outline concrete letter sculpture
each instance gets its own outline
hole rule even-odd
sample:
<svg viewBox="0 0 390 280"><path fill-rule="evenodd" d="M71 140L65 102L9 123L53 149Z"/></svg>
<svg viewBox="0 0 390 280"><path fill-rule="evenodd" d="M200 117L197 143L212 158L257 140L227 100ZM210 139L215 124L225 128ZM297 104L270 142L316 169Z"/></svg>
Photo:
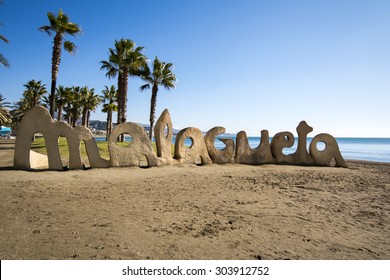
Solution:
<svg viewBox="0 0 390 280"><path fill-rule="evenodd" d="M163 162L168 164L173 161L172 154L172 148L173 128L171 118L168 110L165 109L157 121L154 129L154 133L156 141L156 145L157 155ZM165 133L166 128L167 129L166 136Z"/></svg>
<svg viewBox="0 0 390 280"><path fill-rule="evenodd" d="M315 136L310 144L309 149L310 153L314 160L315 164L323 166L332 166L332 158L335 162L335 167L348 167L343 158L339 150L338 144L335 139L331 135L323 133ZM325 148L323 151L319 151L316 144L320 142L325 143Z"/></svg>
<svg viewBox="0 0 390 280"><path fill-rule="evenodd" d="M270 163L281 164L310 165L347 167L335 139L330 134L319 134L311 141L308 152L306 147L307 135L313 130L304 120L297 126L298 140L297 150L293 154L285 155L283 149L294 145L294 135L290 132L280 132L275 135L270 144L268 130L261 130L261 140L259 146L253 149L249 146L248 139L245 131L239 132L236 137L236 146L233 139L218 139L225 143L225 149L219 150L213 145L218 134L225 133L224 127L215 127L208 131L205 137L198 128L186 128L177 133L175 145L174 159L171 155L172 151L173 125L168 110L164 110L157 122L154 131L156 139L157 156L154 152L150 141L144 128L137 124L129 122L117 125L110 136L108 143L108 147L110 155L110 161L101 158L94 138L90 130L82 126L73 128L64 122L53 120L47 110L41 106L37 106L25 114L19 126L15 145L14 164L15 169L31 170L30 155L30 147L35 133L41 132L45 140L48 160L48 168L52 170L64 170L58 146L58 138L62 136L67 138L69 150L69 169L83 169L80 153L80 145L81 141L85 142L88 157L91 168L104 168L112 166L118 167L127 166L140 166L140 161L146 157L149 166L156 166L162 164L196 164L200 157L201 164L218 163L236 163L257 165ZM132 136L132 140L127 147L118 146L117 140L118 136L126 132ZM320 142L325 143L324 151L319 151L316 144ZM189 137L193 143L190 147L185 147L184 142Z"/></svg>
<svg viewBox="0 0 390 280"><path fill-rule="evenodd" d="M144 157L146 157L149 166L158 166L158 160L155 154L154 154L150 139L148 137L144 128L137 124L129 122L125 122L127 123L122 123L116 126L110 135L108 145L109 151L111 158L111 165L116 167L131 166L140 166L140 160ZM124 147L117 145L117 139L120 134L127 133L131 135L132 139L128 146Z"/></svg>
<svg viewBox="0 0 390 280"><path fill-rule="evenodd" d="M269 141L269 134L267 130L261 130L261 140L259 146L253 150L249 145L247 135L245 131L238 132L236 139L237 143L236 148L235 163L250 164L256 165L259 164L274 163L275 161L272 156Z"/></svg>
<svg viewBox="0 0 390 280"><path fill-rule="evenodd" d="M294 164L303 165L312 165L314 162L312 158L308 152L306 147L307 137L308 133L312 132L313 128L308 125L305 121L301 121L298 126L297 128L298 138L298 144L296 152L292 154Z"/></svg>
<svg viewBox="0 0 390 280"><path fill-rule="evenodd" d="M25 113L25 114L19 126L15 145L14 166L17 169L23 169L27 170L31 169L30 158L30 147L35 133L41 132L45 140L48 157L48 161L49 169L54 170L64 170L61 159L58 147L58 139L61 135L67 138L69 153L69 169L83 168L81 161L80 150L80 142L84 140L86 147L87 153L91 168L102 168L110 166L109 162L100 157L96 143L90 130L84 127L79 127L73 128L64 122L54 121L45 107L37 106Z"/></svg>
<svg viewBox="0 0 390 280"><path fill-rule="evenodd" d="M213 163L209 156L202 132L197 128L190 127L182 130L178 133L176 137L175 148L175 159L179 160L182 163L189 163L196 164L199 156L201 160L201 164L206 164ZM193 144L189 147L185 147L184 142L186 138L190 138Z"/></svg>
<svg viewBox="0 0 390 280"><path fill-rule="evenodd" d="M286 148L292 147L294 143L294 137L292 133L290 132L278 132L273 138L271 142L271 147L272 153L277 163L290 164L294 163L293 162L293 156L291 155L286 155L283 153L283 149Z"/></svg>
<svg viewBox="0 0 390 280"><path fill-rule="evenodd" d="M207 132L205 136L205 141L208 152L210 157L214 163L220 164L229 163L233 163L234 161L234 152L235 148L234 141L233 139L220 138L219 140L223 142L225 144L225 148L221 150L216 149L215 145L214 143L217 135L225 133L225 128L221 127L214 127Z"/></svg>

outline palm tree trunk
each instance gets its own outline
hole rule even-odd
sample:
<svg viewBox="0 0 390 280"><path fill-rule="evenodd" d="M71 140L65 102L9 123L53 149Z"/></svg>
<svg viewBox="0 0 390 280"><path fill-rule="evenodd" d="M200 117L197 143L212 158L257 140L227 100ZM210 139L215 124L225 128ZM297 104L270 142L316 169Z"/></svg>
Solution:
<svg viewBox="0 0 390 280"><path fill-rule="evenodd" d="M118 102L117 120L117 124L119 124L121 123L123 107L122 101L123 89L122 91L123 85L123 75L120 70L118 76L118 89L117 98ZM122 135L120 136L119 137L119 141L123 142L124 138L124 136Z"/></svg>
<svg viewBox="0 0 390 280"><path fill-rule="evenodd" d="M77 114L78 108L76 107L75 106L72 110L72 127L75 127L76 125L76 124L78 117L77 119L78 112Z"/></svg>
<svg viewBox="0 0 390 280"><path fill-rule="evenodd" d="M109 115L108 130L108 136L112 135L111 134L113 125L112 120L112 111L110 111Z"/></svg>
<svg viewBox="0 0 390 280"><path fill-rule="evenodd" d="M122 70L120 83L120 87L118 90L118 95L119 93L118 100L121 102L118 102L118 123L125 123L127 118L127 98L128 78L128 70L125 66ZM120 142L124 142L124 134L122 134L119 140ZM121 108L119 110L119 103ZM119 83L118 86L119 88Z"/></svg>
<svg viewBox="0 0 390 280"><path fill-rule="evenodd" d="M129 72L128 74L128 69L125 67L123 70L123 78L122 93L122 110L121 123L125 123L127 119L127 98L128 82Z"/></svg>
<svg viewBox="0 0 390 280"><path fill-rule="evenodd" d="M54 119L55 105L55 98L56 82L58 74L59 67L61 59L61 54L62 38L63 38L61 34L57 33L54 39L52 56L52 60L51 81L51 89L49 97L49 106L50 114Z"/></svg>
<svg viewBox="0 0 390 280"><path fill-rule="evenodd" d="M152 140L153 134L153 128L155 117L155 111L157 99L158 86L155 84L154 83L152 90L151 104L150 111L150 121L149 136L150 140Z"/></svg>
<svg viewBox="0 0 390 280"><path fill-rule="evenodd" d="M63 106L62 102L60 102L58 108L57 115L58 113L57 118L57 120L60 121L62 120L62 116Z"/></svg>
<svg viewBox="0 0 390 280"><path fill-rule="evenodd" d="M72 117L72 127L75 127L76 125L77 118L73 116Z"/></svg>
<svg viewBox="0 0 390 280"><path fill-rule="evenodd" d="M122 78L122 74L119 70L118 79L118 91L117 96L118 104L117 119L117 123L119 124L121 120L122 110Z"/></svg>
<svg viewBox="0 0 390 280"><path fill-rule="evenodd" d="M109 126L110 116L110 112L107 112L106 127L106 141L108 141L109 135Z"/></svg>
<svg viewBox="0 0 390 280"><path fill-rule="evenodd" d="M87 121L87 115L88 111L86 107L87 106L83 107L82 116L82 125L84 126L88 126L86 125Z"/></svg>
<svg viewBox="0 0 390 280"><path fill-rule="evenodd" d="M108 141L108 139L111 133L112 121L112 113L113 112L109 111L107 113L107 119L106 134L106 141Z"/></svg>
<svg viewBox="0 0 390 280"><path fill-rule="evenodd" d="M90 114L90 110L87 111L87 112L86 127L89 128Z"/></svg>
<svg viewBox="0 0 390 280"><path fill-rule="evenodd" d="M122 97L122 108L121 123L125 123L127 119L127 100L128 82L128 76L129 78L128 69L126 68L124 68L123 74ZM121 142L124 142L125 140L125 136L123 133L121 136Z"/></svg>

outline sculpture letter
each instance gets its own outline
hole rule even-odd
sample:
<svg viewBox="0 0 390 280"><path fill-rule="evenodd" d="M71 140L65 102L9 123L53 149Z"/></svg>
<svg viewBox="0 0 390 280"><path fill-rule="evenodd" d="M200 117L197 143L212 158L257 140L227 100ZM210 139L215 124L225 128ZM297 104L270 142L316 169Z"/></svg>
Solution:
<svg viewBox="0 0 390 280"><path fill-rule="evenodd" d="M172 154L172 146L173 130L171 118L168 110L165 109L157 121L154 129L154 133L156 141L157 156L165 163L169 164L173 161ZM165 129L167 129L167 133L165 137Z"/></svg>
<svg viewBox="0 0 390 280"><path fill-rule="evenodd" d="M310 153L314 160L316 165L327 166L331 166L332 159L336 160L335 161L335 167L343 167L347 168L348 167L343 158L341 154L337 143L334 137L328 134L323 133L315 136L310 144L309 149ZM317 142L321 142L325 143L325 148L322 152L317 149Z"/></svg>
<svg viewBox="0 0 390 280"><path fill-rule="evenodd" d="M202 132L197 128L189 127L191 128L186 128L182 130L178 133L176 137L175 148L175 159L176 159L183 163L191 163L196 164L197 159L200 157L201 159L201 164L206 164L213 163L209 156L203 136ZM189 137L192 141L191 147L184 147L184 141Z"/></svg>
<svg viewBox="0 0 390 280"><path fill-rule="evenodd" d="M237 141L236 148L235 163L252 164L256 164L254 165L260 164L273 163L274 161L271 152L269 141L269 134L267 130L261 130L261 140L259 146L253 150L249 145L247 135L245 131L242 131L237 134L236 141Z"/></svg>
<svg viewBox="0 0 390 280"><path fill-rule="evenodd" d="M205 141L209 155L213 162L214 163L220 164L229 163L233 163L234 161L234 140L232 139L228 139L220 138L219 140L223 142L225 144L225 148L221 150L216 149L215 146L214 142L217 135L225 133L225 128L221 127L214 127L207 132L205 136Z"/></svg>
<svg viewBox="0 0 390 280"><path fill-rule="evenodd" d="M158 166L158 160L152 148L150 139L148 137L144 128L136 123L127 122L119 124L115 127L110 136L108 146L111 158L111 162L112 166L120 167L123 166L140 166L140 159L144 156L146 157L148 162L148 166ZM128 146L124 147L117 145L117 139L119 135L124 133L128 133L132 136L132 140Z"/></svg>

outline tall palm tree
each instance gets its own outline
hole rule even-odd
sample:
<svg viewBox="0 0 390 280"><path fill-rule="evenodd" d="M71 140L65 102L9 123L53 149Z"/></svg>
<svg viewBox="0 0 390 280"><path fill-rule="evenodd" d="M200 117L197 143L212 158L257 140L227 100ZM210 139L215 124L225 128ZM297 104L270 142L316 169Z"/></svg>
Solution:
<svg viewBox="0 0 390 280"><path fill-rule="evenodd" d="M74 54L76 50L76 45L69 41L63 41L64 36L67 34L75 36L81 33L81 28L76 24L69 21L69 17L63 13L64 12L60 9L57 16L50 12L46 14L51 25L45 25L37 29L39 30L47 32L50 37L53 33L55 34L53 44L52 58L51 81L51 89L49 97L50 104L50 108L49 108L51 116L54 117L55 107L55 98L56 84L61 57L62 43L65 50L71 54Z"/></svg>
<svg viewBox="0 0 390 280"><path fill-rule="evenodd" d="M8 109L10 107L10 103L5 101L5 98L0 93L0 125L9 124L11 121L11 116Z"/></svg>
<svg viewBox="0 0 390 280"><path fill-rule="evenodd" d="M141 72L141 78L148 83L141 86L139 90L143 91L152 87L152 91L150 111L150 123L149 138L152 139L154 120L155 122L155 111L157 100L157 94L160 86L162 86L168 90L175 87L175 83L177 80L175 75L173 72L173 64L160 61L157 56L153 62L153 68L152 72L147 64Z"/></svg>
<svg viewBox="0 0 390 280"><path fill-rule="evenodd" d="M136 43L129 39L122 39L118 41L116 40L114 49L110 48L109 51L110 53L108 61L101 61L101 70L107 70L106 76L110 78L118 76L118 123L126 122L127 116L127 102L128 80L129 76L138 76L140 69L146 65L147 58L145 56L142 52L145 47L136 47Z"/></svg>
<svg viewBox="0 0 390 280"><path fill-rule="evenodd" d="M43 95L47 93L46 86L44 83L43 85L41 81L35 81L34 79L29 81L23 86L26 88L23 94L24 98L27 102L28 106L28 109L32 109L34 107L38 104L40 99Z"/></svg>
<svg viewBox="0 0 390 280"><path fill-rule="evenodd" d="M7 68L11 67L10 66L10 64L9 64L7 59L0 53L0 64L1 64ZM8 44L9 42L9 40L4 36L0 34L0 40L1 40L6 43ZM3 4L3 2L4 1L0 0L0 4ZM1 22L0 24L1 26Z"/></svg>
<svg viewBox="0 0 390 280"><path fill-rule="evenodd" d="M118 109L118 107L116 103L117 97L117 92L115 88L116 87L112 85L109 89L107 85L104 90L102 90L103 95L101 97L103 101L108 103L103 104L103 108L102 111L103 113L107 113L107 120L106 135L106 139L107 141L110 136L112 128L112 112L116 112Z"/></svg>
<svg viewBox="0 0 390 280"><path fill-rule="evenodd" d="M90 111L95 111L97 107L101 102L101 97L96 94L95 95L94 88L90 89L87 87L83 87L81 90L81 96L83 105L82 114L82 125L88 127L89 125Z"/></svg>

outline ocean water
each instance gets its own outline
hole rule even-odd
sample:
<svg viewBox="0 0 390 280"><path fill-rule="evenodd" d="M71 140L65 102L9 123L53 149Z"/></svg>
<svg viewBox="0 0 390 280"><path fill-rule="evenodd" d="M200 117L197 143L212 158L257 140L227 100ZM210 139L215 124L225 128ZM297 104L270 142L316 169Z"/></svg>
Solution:
<svg viewBox="0 0 390 280"><path fill-rule="evenodd" d="M390 162L390 138L336 138L337 142L338 142L341 153L345 159L351 159L371 161L382 162Z"/></svg>
<svg viewBox="0 0 390 280"><path fill-rule="evenodd" d="M390 163L390 138L336 138L339 148L344 159L349 160L359 160L381 162L386 162ZM248 140L250 147L255 148L260 144L260 137L248 137ZM297 146L297 138L295 138L294 144L291 148L287 148L283 149L283 153L288 154L295 153ZM215 145L217 149L222 149L226 146L217 138L215 141ZM192 142L189 138L185 140L185 145L191 146ZM307 138L307 150L309 146L313 138ZM99 141L105 141L105 137L97 137L96 140ZM219 137L222 138L230 138L235 140L235 136L230 136L226 137ZM318 149L323 149L324 145L321 146L321 143L318 143ZM175 143L175 137L173 137L173 143ZM131 141L128 138L127 141Z"/></svg>

